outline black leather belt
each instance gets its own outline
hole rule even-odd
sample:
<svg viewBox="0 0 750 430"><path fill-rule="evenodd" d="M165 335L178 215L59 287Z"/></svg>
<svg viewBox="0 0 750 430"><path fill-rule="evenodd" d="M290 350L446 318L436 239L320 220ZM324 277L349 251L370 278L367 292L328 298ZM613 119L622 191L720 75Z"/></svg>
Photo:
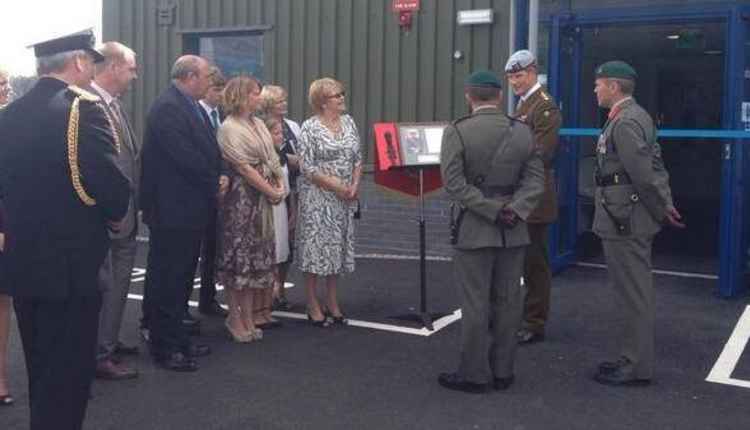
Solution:
<svg viewBox="0 0 750 430"><path fill-rule="evenodd" d="M616 185L626 185L632 183L627 173L614 173L609 175L601 176L596 174L596 185L600 187L604 187Z"/></svg>
<svg viewBox="0 0 750 430"><path fill-rule="evenodd" d="M504 186L482 186L478 188L486 198L494 198L498 197L511 196L515 191L515 186L509 185Z"/></svg>

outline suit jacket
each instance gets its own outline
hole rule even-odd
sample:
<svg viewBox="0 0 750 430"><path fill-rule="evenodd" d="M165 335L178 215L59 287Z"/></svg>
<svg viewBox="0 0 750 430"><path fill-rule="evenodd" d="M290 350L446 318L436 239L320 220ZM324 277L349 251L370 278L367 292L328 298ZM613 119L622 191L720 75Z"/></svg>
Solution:
<svg viewBox="0 0 750 430"><path fill-rule="evenodd" d="M593 226L593 231L602 238L613 239L623 239L630 236L641 237L652 236L660 230L666 216L667 209L673 206L668 174L661 157L661 150L656 138L657 131L649 114L632 99L623 102L619 107L619 113L605 124L596 147L598 173L603 176L626 173L632 183L602 187L598 186L595 191L595 212ZM604 208L604 201L614 217L626 220L630 228L630 235L619 235L614 222Z"/></svg>
<svg viewBox="0 0 750 430"><path fill-rule="evenodd" d="M127 213L123 219L121 229L117 232L110 232L110 237L114 239L119 239L131 237L137 229L138 225L138 198L140 186L141 166L141 148L134 132L130 121L124 109L120 109L124 123L120 124L119 117L110 105L103 101L102 105L114 123L115 129L119 136L119 141L121 145L121 149L117 157L117 161L118 165L122 171L131 182L132 186L132 191ZM102 94L93 87L85 88L104 99Z"/></svg>
<svg viewBox="0 0 750 430"><path fill-rule="evenodd" d="M445 128L441 150L441 172L445 190L450 198L466 209L459 232L456 249L473 249L487 247L514 247L526 245L530 242L525 220L536 206L544 188L543 164L533 142L531 131L527 125L509 118L496 108L483 108ZM507 204L522 220L513 228L501 228L494 224L499 211ZM512 187L512 192L492 195L482 191L477 185L477 177L485 175L481 185L483 189Z"/></svg>
<svg viewBox="0 0 750 430"><path fill-rule="evenodd" d="M203 229L209 221L212 212L216 210L216 196L221 165L221 157L217 141L210 128L205 112L197 104L193 104L172 84L153 103L147 116L144 147L140 202L144 221L152 228L187 229Z"/></svg>
<svg viewBox="0 0 750 430"><path fill-rule="evenodd" d="M528 218L527 223L553 223L558 217L558 206L554 170L554 161L558 144L558 134L562 121L561 113L554 100L544 88L540 88L530 95L521 105L515 113L514 117L528 124L532 131L536 147L540 152L544 164L545 176L545 191L537 207Z"/></svg>
<svg viewBox="0 0 750 430"><path fill-rule="evenodd" d="M117 166L113 134L101 104L81 96L64 82L44 76L26 95L8 106L0 121L0 185L5 209L7 238L4 270L14 296L59 299L74 296L89 296L98 294L97 274L109 246L106 224L107 220L120 220L126 212L130 195L130 182ZM83 188L96 202L93 206L85 204L74 189L71 177L67 135L72 103L79 99L79 122L77 163Z"/></svg>

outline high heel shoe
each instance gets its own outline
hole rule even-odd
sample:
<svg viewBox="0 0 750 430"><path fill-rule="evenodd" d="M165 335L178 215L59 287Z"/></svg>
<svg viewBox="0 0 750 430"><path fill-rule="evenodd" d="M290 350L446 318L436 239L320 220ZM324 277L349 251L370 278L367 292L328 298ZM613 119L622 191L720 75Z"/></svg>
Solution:
<svg viewBox="0 0 750 430"><path fill-rule="evenodd" d="M325 309L323 312L324 316L331 319L331 325L339 325L344 326L348 325L348 320L343 313L339 316L335 316L329 309Z"/></svg>
<svg viewBox="0 0 750 430"><path fill-rule="evenodd" d="M324 314L324 318L321 320L315 320L308 312L307 316L308 320L313 326L321 328L325 328L329 326L328 320L326 316Z"/></svg>
<svg viewBox="0 0 750 430"><path fill-rule="evenodd" d="M240 332L233 328L227 319L225 322L225 326L234 342L241 343L247 343L253 340L250 335L250 333L244 333Z"/></svg>

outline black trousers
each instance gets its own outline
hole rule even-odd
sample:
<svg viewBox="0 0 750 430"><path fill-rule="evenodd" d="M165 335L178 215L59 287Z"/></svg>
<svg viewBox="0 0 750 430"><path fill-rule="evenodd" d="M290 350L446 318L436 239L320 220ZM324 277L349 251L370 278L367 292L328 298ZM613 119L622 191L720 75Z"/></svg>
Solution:
<svg viewBox="0 0 750 430"><path fill-rule="evenodd" d="M213 211L205 230L201 250L201 285L199 299L199 307L209 306L215 299L216 294L215 273L215 264L217 245L217 211Z"/></svg>
<svg viewBox="0 0 750 430"><path fill-rule="evenodd" d="M144 325L150 329L151 342L151 352L157 358L164 357L176 352L184 352L189 345L189 336L181 322L185 309L186 291L192 288L199 255L202 236L202 230L152 228L150 232L148 258L144 297Z"/></svg>
<svg viewBox="0 0 750 430"><path fill-rule="evenodd" d="M91 384L95 375L97 334L101 297L97 295L92 297L79 297L56 300L14 298L14 305L25 356L29 383L30 430L81 430L89 397Z"/></svg>

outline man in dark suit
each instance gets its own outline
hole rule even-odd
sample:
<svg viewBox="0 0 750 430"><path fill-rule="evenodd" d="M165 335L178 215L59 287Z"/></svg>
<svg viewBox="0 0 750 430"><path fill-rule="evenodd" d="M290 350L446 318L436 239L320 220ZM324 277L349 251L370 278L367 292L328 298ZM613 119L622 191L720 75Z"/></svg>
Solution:
<svg viewBox="0 0 750 430"><path fill-rule="evenodd" d="M0 120L0 184L7 223L6 276L12 293L28 371L31 429L81 429L95 368L95 350L101 297L96 276L109 246L107 228L117 231L128 206L130 184L117 165L115 158L120 145L98 97L80 88L89 84L93 76L94 62L104 59L93 47L93 34L88 31L34 45L40 81L26 95L10 105Z"/></svg>
<svg viewBox="0 0 750 430"><path fill-rule="evenodd" d="M110 232L111 243L109 251L99 274L99 278L102 294L102 309L100 317L98 343L96 376L101 379L116 380L137 378L137 371L120 363L120 355L133 355L138 353L138 346L128 346L119 340L119 333L128 294L137 249L136 234L138 229L137 216L137 205L138 183L140 179L140 148L130 123L120 102L120 98L137 76L136 55L131 49L117 42L106 42L99 49L105 59L101 63L97 64L94 81L88 89L102 99L104 108L112 118L121 146L117 159L118 164L133 186L127 213L118 232Z"/></svg>
<svg viewBox="0 0 750 430"><path fill-rule="evenodd" d="M201 249L201 285L199 299L199 310L202 314L226 317L229 313L220 306L216 298L215 269L217 222L217 212L213 211L205 232ZM223 115L220 108L222 101L224 88L227 82L218 67L211 66L210 79L211 83L209 89L199 103L209 119L209 125L215 136L223 119ZM228 187L229 178L225 171L226 169L223 162L223 171L219 181L223 187Z"/></svg>
<svg viewBox="0 0 750 430"><path fill-rule="evenodd" d="M208 62L199 56L186 55L176 60L171 73L173 82L152 104L146 123L140 201L144 220L150 227L149 254L145 284L144 313L145 322L150 330L150 347L156 363L167 369L178 371L194 371L198 369L195 358L210 354L209 346L191 344L188 333L181 321L185 312L186 293L192 286L203 234L216 205L221 165L221 157L215 137L208 126L208 119L198 103L210 86Z"/></svg>

